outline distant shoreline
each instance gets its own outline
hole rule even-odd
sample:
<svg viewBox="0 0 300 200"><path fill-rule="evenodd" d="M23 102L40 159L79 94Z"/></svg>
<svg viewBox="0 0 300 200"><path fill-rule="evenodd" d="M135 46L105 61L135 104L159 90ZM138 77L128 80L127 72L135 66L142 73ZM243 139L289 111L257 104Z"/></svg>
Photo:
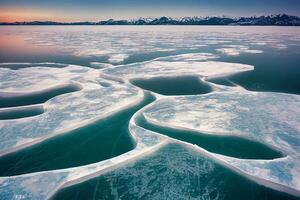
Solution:
<svg viewBox="0 0 300 200"><path fill-rule="evenodd" d="M299 27L300 25L255 25L257 24L251 25L216 25L212 24L200 25L193 25L187 24L175 25L169 24L151 25L134 25L130 24L126 25L117 24L109 25L101 25L83 24L0 24L0 26L196 26L226 26L231 27L229 26L235 27L252 27L256 26L263 27Z"/></svg>
<svg viewBox="0 0 300 200"><path fill-rule="evenodd" d="M93 22L66 22L44 21L18 22L0 22L0 26L7 25L12 25L16 26L23 25L61 25L65 26L82 25L96 26L115 25L146 25L144 26L153 25L182 25L205 26L205 25L212 26L273 26L300 26L300 17L283 14L278 14L280 15L275 15L255 17L242 17L238 18L220 17L186 17L175 19L169 17L151 18L141 18L134 20L118 20L110 19L105 21Z"/></svg>

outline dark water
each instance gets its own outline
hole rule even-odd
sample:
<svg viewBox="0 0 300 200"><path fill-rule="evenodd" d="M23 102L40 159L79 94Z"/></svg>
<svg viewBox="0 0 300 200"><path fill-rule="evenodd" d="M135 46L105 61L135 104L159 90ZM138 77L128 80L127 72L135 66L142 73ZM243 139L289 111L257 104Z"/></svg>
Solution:
<svg viewBox="0 0 300 200"><path fill-rule="evenodd" d="M128 132L128 124L131 117L135 112L153 100L153 97L148 97L138 105L120 112L104 119L95 122L65 134L60 135L49 139L43 142L21 150L7 155L0 158L0 176L8 176L28 173L40 171L66 168L84 165L93 163L114 157L133 149L135 145L134 142Z"/></svg>
<svg viewBox="0 0 300 200"><path fill-rule="evenodd" d="M196 132L188 130L178 130L173 128L167 127L163 127L156 125L147 122L143 116L139 116L138 121L138 125L146 129L166 135L179 140L195 144L207 150L207 151L238 158L247 159L273 159L282 157L283 155L282 153L265 145L261 143L239 137L231 136L222 136L203 134Z"/></svg>
<svg viewBox="0 0 300 200"><path fill-rule="evenodd" d="M71 84L67 84L69 85L60 86L55 88L51 88L43 91L32 93L26 94L28 93L16 94L10 94L4 93L4 94L0 96L0 108L13 107L31 105L44 103L50 99L56 96L68 93L77 91L81 89L79 86Z"/></svg>
<svg viewBox="0 0 300 200"><path fill-rule="evenodd" d="M200 199L270 199L280 200L297 198L268 188L257 184L232 171L217 164L213 161L187 149L176 143L163 148L151 155L127 164L123 167L82 183L60 190L53 199L181 199L189 199L193 198ZM7 155L0 158L0 176L6 176L85 165L114 157L133 149L135 145L128 133L128 121L135 112L153 100L152 98L147 98L144 102L134 107L120 112L112 116L59 136L54 137L34 146ZM215 60L222 61L255 65L255 70L226 77L209 79L209 81L223 85L231 86L237 84L254 91L270 91L300 94L300 46L292 45L285 49L279 50L266 46L252 47L265 51L261 54L242 54L238 56L223 56ZM145 123L141 125L148 129L153 130L177 139L196 144L210 151L239 158L260 159L269 159L281 157L281 153L262 144L239 138L200 135L189 131L182 131L159 127ZM28 44L20 47L19 43L12 49L7 48L13 44L2 45L5 38L1 36L0 55L0 62L56 62L89 66L91 62L108 62L108 56L79 56L65 51L60 47L34 47ZM141 79L132 81L136 86L165 95L180 95L203 94L211 92L211 88L207 84L192 76L178 78L163 78ZM56 96L69 92L78 91L77 87L67 87L29 95L5 97L0 96L0 108L38 104L43 103ZM147 53L137 52L118 64L125 64L145 61L156 58L184 53L203 52L215 53L219 45L212 45L203 48L174 50L167 52L156 51ZM42 113L42 111L32 109L0 113L0 120L28 117ZM15 65L15 70L24 67L23 65ZM106 86L105 82L99 84Z"/></svg>
<svg viewBox="0 0 300 200"><path fill-rule="evenodd" d="M147 79L136 79L131 81L131 83L143 89L148 90L164 95L186 95L203 94L211 92L212 90L210 86L199 79L198 77L194 76L184 76L182 77L158 77Z"/></svg>
<svg viewBox="0 0 300 200"><path fill-rule="evenodd" d="M10 110L12 109L8 109L2 110L0 112L0 120L4 120L15 119L29 117L39 115L43 113L44 113L44 111L43 107L38 105L39 106L24 107L16 109Z"/></svg>
<svg viewBox="0 0 300 200"><path fill-rule="evenodd" d="M229 80L235 83L244 87L249 90L256 91L263 91L282 92L287 93L300 94L300 48L292 46L285 50L275 50L271 48L264 48L264 52L261 54L242 54L239 56L235 56L223 57L217 60L229 62L248 64L255 66L255 70L238 74L228 77L228 81Z"/></svg>
<svg viewBox="0 0 300 200"><path fill-rule="evenodd" d="M177 144L171 144L148 156L125 165L117 169L85 182L61 190L52 198L56 200L70 199L74 200L97 199L193 199L210 199L239 200L243 199L262 200L280 200L297 199L297 198L265 187L257 184L235 173L228 169L217 164L212 160L206 158L195 152L188 150Z"/></svg>

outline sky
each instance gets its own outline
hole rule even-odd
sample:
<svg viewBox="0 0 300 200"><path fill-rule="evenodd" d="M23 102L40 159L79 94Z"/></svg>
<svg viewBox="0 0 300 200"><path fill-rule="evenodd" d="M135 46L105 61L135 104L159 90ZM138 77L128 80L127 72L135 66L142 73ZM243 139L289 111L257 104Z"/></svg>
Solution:
<svg viewBox="0 0 300 200"><path fill-rule="evenodd" d="M232 0L147 0L149 1L141 0L48 0L0 0L0 22L29 21L33 21L37 20L44 21L59 21L63 22L78 21L97 21L111 19L132 19L142 17L157 17L164 16L173 17L196 16L225 16L234 17L279 14L283 13L293 15L300 16L300 0L254 0L250 1Z"/></svg>

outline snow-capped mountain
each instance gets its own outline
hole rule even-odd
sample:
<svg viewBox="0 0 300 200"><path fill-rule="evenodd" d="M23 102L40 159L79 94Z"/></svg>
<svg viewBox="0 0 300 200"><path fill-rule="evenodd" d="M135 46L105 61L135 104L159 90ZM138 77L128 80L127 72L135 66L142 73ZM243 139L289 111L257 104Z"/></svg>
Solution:
<svg viewBox="0 0 300 200"><path fill-rule="evenodd" d="M66 23L62 22L42 21L24 22L4 23L0 23L0 25L265 25L288 26L300 26L300 18L296 16L293 16L285 14L278 14L278 15L247 17L234 18L228 17L199 17L197 16L191 17L173 18L164 16L159 18L151 18L153 17L145 18L141 18L130 20L117 20L111 19L103 21L95 22L70 22Z"/></svg>

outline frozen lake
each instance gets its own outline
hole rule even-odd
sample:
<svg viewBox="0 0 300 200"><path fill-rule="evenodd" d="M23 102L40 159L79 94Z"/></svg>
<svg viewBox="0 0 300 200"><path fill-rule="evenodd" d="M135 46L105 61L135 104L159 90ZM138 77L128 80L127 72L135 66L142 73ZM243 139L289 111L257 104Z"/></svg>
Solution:
<svg viewBox="0 0 300 200"><path fill-rule="evenodd" d="M224 26L0 26L0 199L212 199L300 199L300 27Z"/></svg>

